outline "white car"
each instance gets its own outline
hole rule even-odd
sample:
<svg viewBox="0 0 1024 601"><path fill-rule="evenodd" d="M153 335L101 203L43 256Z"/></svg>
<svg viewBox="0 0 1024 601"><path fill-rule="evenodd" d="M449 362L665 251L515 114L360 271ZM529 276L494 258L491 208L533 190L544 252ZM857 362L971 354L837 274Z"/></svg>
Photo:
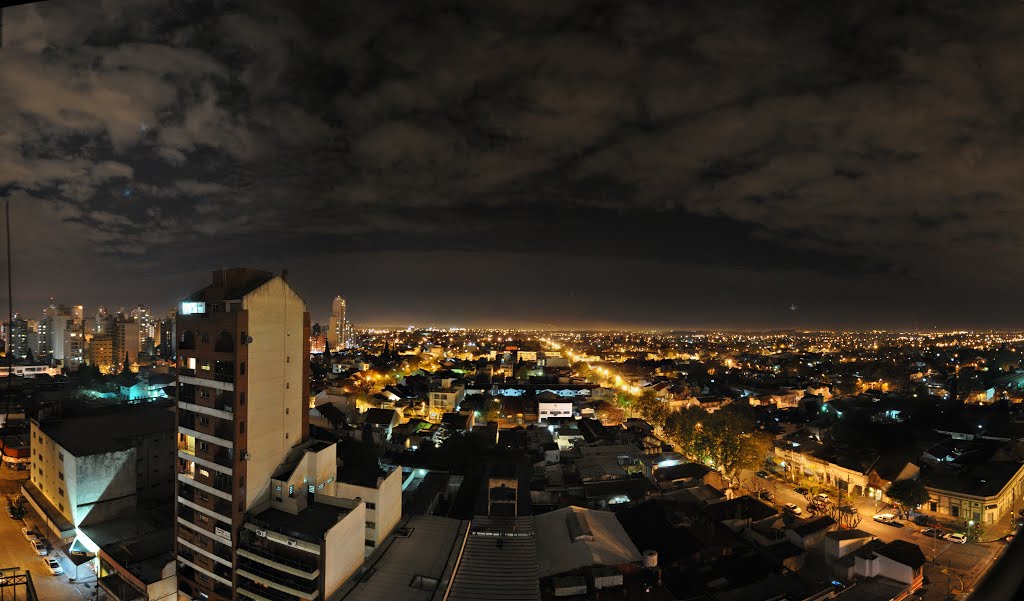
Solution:
<svg viewBox="0 0 1024 601"><path fill-rule="evenodd" d="M801 515L802 511L796 504L792 503L786 503L784 506L785 511L792 513L794 515Z"/></svg>
<svg viewBox="0 0 1024 601"><path fill-rule="evenodd" d="M35 550L38 555L43 556L49 555L46 544L37 540L34 540L29 542Z"/></svg>
<svg viewBox="0 0 1024 601"><path fill-rule="evenodd" d="M21 532L26 539L26 540L31 541L35 540L40 538L38 533L33 530L26 527L21 528Z"/></svg>
<svg viewBox="0 0 1024 601"><path fill-rule="evenodd" d="M954 543L963 544L967 542L967 536L962 533L947 533L942 536L943 539Z"/></svg>
<svg viewBox="0 0 1024 601"><path fill-rule="evenodd" d="M889 513L884 513L880 514L877 514L872 517L876 521L884 523L893 523L896 519L896 515Z"/></svg>
<svg viewBox="0 0 1024 601"><path fill-rule="evenodd" d="M48 566L49 572L53 575L60 575L64 573L60 564L56 559L50 558L45 558L44 560Z"/></svg>

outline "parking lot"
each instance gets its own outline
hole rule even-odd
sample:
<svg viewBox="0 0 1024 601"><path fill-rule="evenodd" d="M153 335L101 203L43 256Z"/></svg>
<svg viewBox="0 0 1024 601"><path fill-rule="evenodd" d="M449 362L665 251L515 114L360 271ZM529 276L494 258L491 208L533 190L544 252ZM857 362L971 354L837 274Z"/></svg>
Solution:
<svg viewBox="0 0 1024 601"><path fill-rule="evenodd" d="M96 577L87 566L83 565L79 570L82 580L75 583L70 582L69 575L74 576L76 567L63 553L56 549L52 539L52 533L43 532L44 536L49 534L51 550L46 558L36 553L21 531L22 527L30 527L34 520L30 509L24 520L10 519L6 509L8 496L17 495L28 472L16 472L4 467L0 467L0 496L3 506L0 516L0 567L7 568L17 567L31 572L33 582L40 601L65 601L77 599L106 599L101 590L97 598ZM52 576L45 562L48 556L57 559L66 574ZM23 598L23 591L18 591L19 599Z"/></svg>

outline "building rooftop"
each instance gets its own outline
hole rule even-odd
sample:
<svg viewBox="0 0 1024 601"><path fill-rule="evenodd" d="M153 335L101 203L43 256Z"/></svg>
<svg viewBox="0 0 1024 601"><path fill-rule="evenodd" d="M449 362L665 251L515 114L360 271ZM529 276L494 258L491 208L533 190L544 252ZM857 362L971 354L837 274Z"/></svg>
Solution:
<svg viewBox="0 0 1024 601"><path fill-rule="evenodd" d="M321 542L326 533L340 520L349 513L349 509L321 503L314 503L296 515L277 509L268 509L247 519L253 525L264 527L273 531L311 542Z"/></svg>
<svg viewBox="0 0 1024 601"><path fill-rule="evenodd" d="M641 555L621 524L613 513L570 506L535 517L539 574L541 578L557 575L581 568L593 566L609 566L639 562Z"/></svg>
<svg viewBox="0 0 1024 601"><path fill-rule="evenodd" d="M363 572L343 587L343 593L334 601L375 601L385 599L392 601L429 601L450 579L469 522L437 516L412 516L400 529L409 535L389 537L379 552L372 555Z"/></svg>
<svg viewBox="0 0 1024 601"><path fill-rule="evenodd" d="M883 556L915 569L920 567L926 563L926 559L922 551L918 545L903 540L895 539L874 552Z"/></svg>
<svg viewBox="0 0 1024 601"><path fill-rule="evenodd" d="M100 547L100 551L144 583L150 584L160 581L166 565L175 560L173 539L174 535L174 525L165 519L162 523L159 518L139 515L81 527L83 532Z"/></svg>
<svg viewBox="0 0 1024 601"><path fill-rule="evenodd" d="M185 300L190 301L216 302L239 299L258 288L275 277L273 273L259 270L244 268L231 268L213 271L211 284L192 294Z"/></svg>
<svg viewBox="0 0 1024 601"><path fill-rule="evenodd" d="M537 549L533 517L502 518L478 517L473 520L453 581L449 597L450 601L478 601L486 599L496 601L528 601L541 599L538 577Z"/></svg>
<svg viewBox="0 0 1024 601"><path fill-rule="evenodd" d="M39 424L39 429L72 455L80 457L124 450L134 447L137 438L153 434L174 434L176 415L169 404L163 403L159 405L120 407L115 411L110 411L84 417L50 421L45 421Z"/></svg>

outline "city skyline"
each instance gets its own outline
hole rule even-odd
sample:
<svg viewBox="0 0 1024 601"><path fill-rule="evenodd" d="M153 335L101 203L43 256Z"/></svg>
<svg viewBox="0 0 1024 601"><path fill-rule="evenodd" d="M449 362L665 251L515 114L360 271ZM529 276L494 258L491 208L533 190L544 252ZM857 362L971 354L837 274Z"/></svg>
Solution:
<svg viewBox="0 0 1024 601"><path fill-rule="evenodd" d="M1024 14L1017 3L964 8L934 5L628 5L469 4L455 9L364 4L296 12L280 2L211 8L141 1L92 6L50 1L4 9L0 99L13 109L1 116L0 187L13 202L15 307L41 306L50 296L93 305L137 295L134 301L165 308L211 270L237 264L288 272L318 321L326 318L332 296L344 290L356 323L573 327L748 328L1024 328L1013 300L1022 293L1020 174L1016 164L1024 81L1015 49Z"/></svg>

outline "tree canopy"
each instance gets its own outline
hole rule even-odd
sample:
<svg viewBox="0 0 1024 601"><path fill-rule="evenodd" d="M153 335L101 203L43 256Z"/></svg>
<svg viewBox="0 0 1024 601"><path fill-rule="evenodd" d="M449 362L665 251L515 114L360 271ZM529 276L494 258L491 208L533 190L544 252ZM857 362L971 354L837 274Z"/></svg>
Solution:
<svg viewBox="0 0 1024 601"><path fill-rule="evenodd" d="M923 483L915 479L905 479L893 482L886 492L887 496L897 505L904 516L911 510L925 503L929 500L929 495Z"/></svg>

